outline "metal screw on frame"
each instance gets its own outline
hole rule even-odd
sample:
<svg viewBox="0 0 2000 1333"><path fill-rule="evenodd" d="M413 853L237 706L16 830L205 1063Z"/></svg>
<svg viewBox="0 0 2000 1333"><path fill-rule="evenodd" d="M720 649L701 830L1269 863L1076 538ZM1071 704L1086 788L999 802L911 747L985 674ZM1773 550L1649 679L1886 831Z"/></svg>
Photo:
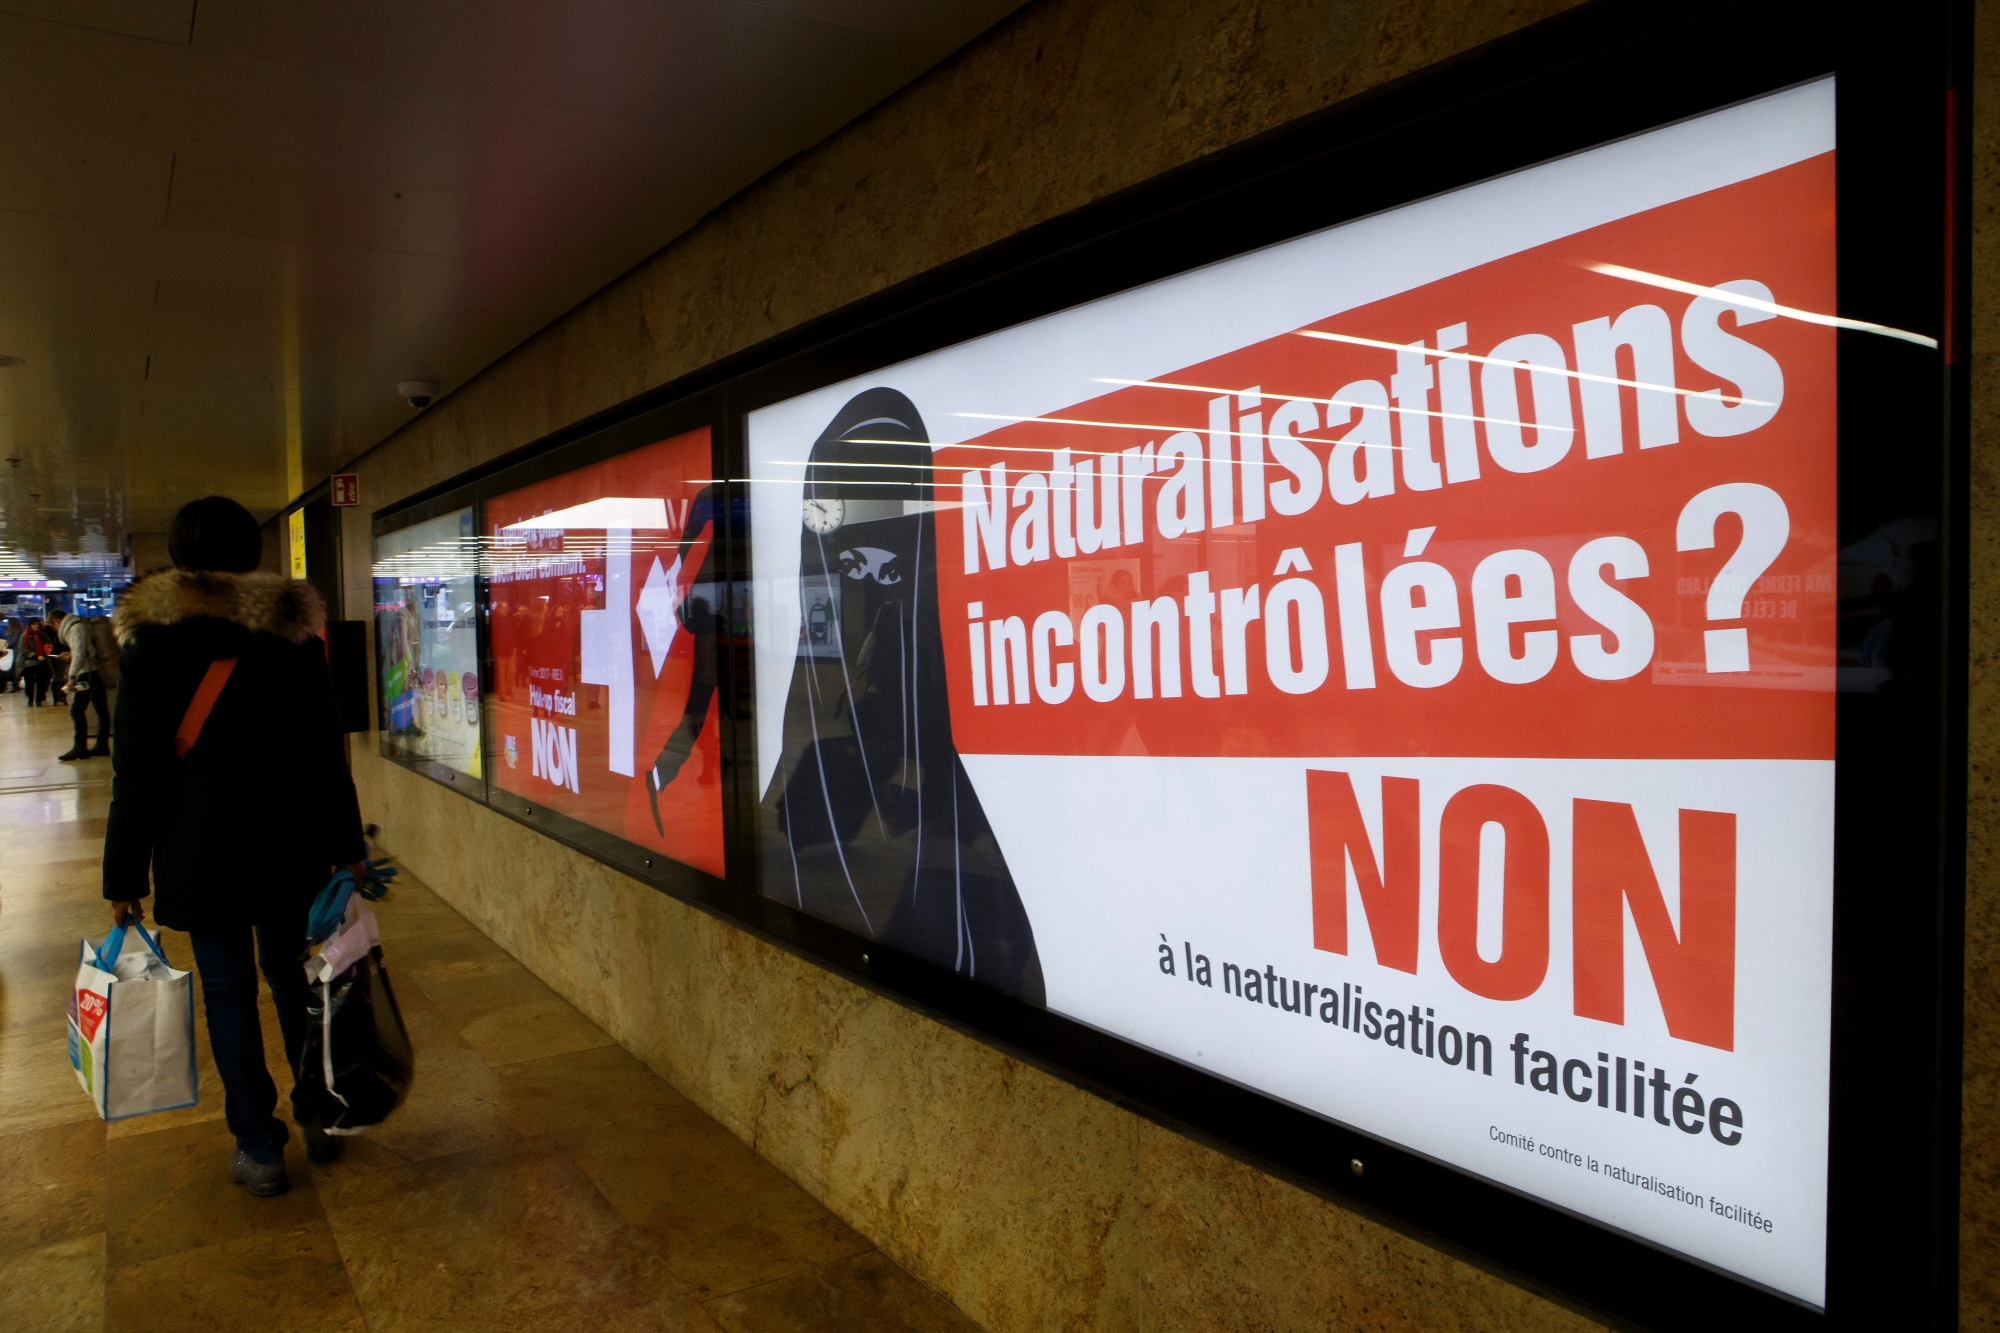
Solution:
<svg viewBox="0 0 2000 1333"><path fill-rule="evenodd" d="M1357 1158L1352 1158L1349 1163L1349 1168L1352 1173L1358 1177L1364 1175L1365 1167L1361 1159Z"/></svg>

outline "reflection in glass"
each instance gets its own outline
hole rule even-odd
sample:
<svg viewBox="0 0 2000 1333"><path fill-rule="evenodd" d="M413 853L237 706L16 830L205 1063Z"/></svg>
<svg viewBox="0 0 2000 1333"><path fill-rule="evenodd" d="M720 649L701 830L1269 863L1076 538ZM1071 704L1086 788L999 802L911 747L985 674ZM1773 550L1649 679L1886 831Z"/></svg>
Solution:
<svg viewBox="0 0 2000 1333"><path fill-rule="evenodd" d="M375 538L373 572L380 725L390 748L410 757L431 760L476 777L481 775L475 575L479 556L470 507Z"/></svg>

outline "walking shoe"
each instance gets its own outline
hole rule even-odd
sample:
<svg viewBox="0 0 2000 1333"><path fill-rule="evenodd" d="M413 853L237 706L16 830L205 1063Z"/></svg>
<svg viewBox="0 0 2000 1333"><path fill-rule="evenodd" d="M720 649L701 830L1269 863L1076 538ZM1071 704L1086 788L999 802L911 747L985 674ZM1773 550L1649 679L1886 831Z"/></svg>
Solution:
<svg viewBox="0 0 2000 1333"><path fill-rule="evenodd" d="M307 1158L314 1163L327 1163L339 1158L344 1147L340 1138L329 1134L315 1121L301 1121L298 1126L304 1141L304 1148Z"/></svg>
<svg viewBox="0 0 2000 1333"><path fill-rule="evenodd" d="M92 747L88 752L88 757L109 757L111 754L111 750L108 744Z"/></svg>
<svg viewBox="0 0 2000 1333"><path fill-rule="evenodd" d="M88 752L82 749L72 748L71 750L58 756L58 762L69 762L81 760L89 757Z"/></svg>
<svg viewBox="0 0 2000 1333"><path fill-rule="evenodd" d="M238 1148L231 1160L229 1170L232 1181L246 1186L253 1196L268 1197L284 1194L289 1189L289 1181L283 1161L269 1164L258 1163L244 1151Z"/></svg>

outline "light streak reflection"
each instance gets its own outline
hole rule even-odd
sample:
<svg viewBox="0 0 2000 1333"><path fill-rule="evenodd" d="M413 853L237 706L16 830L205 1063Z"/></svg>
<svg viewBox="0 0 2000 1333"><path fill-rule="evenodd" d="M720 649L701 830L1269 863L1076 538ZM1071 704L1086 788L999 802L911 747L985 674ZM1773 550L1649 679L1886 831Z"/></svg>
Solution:
<svg viewBox="0 0 2000 1333"><path fill-rule="evenodd" d="M1939 341L1928 336L1875 323L1807 311L1732 292L1613 264L1585 263L1582 267L1601 274L1665 290L1707 298L1726 304L1818 325L1872 333L1935 349Z"/></svg>

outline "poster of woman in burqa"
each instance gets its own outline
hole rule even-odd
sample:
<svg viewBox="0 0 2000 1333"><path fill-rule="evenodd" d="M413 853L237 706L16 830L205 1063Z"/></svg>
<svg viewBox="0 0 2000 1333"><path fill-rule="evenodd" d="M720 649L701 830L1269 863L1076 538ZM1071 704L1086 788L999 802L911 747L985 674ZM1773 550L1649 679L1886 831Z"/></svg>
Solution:
<svg viewBox="0 0 2000 1333"><path fill-rule="evenodd" d="M759 809L765 893L817 916L921 956L1038 1004L1046 997L1033 931L998 841L953 743L937 595L931 454L926 428L908 397L880 387L853 397L820 435L807 460L800 541L800 636L784 715L782 759Z"/></svg>

